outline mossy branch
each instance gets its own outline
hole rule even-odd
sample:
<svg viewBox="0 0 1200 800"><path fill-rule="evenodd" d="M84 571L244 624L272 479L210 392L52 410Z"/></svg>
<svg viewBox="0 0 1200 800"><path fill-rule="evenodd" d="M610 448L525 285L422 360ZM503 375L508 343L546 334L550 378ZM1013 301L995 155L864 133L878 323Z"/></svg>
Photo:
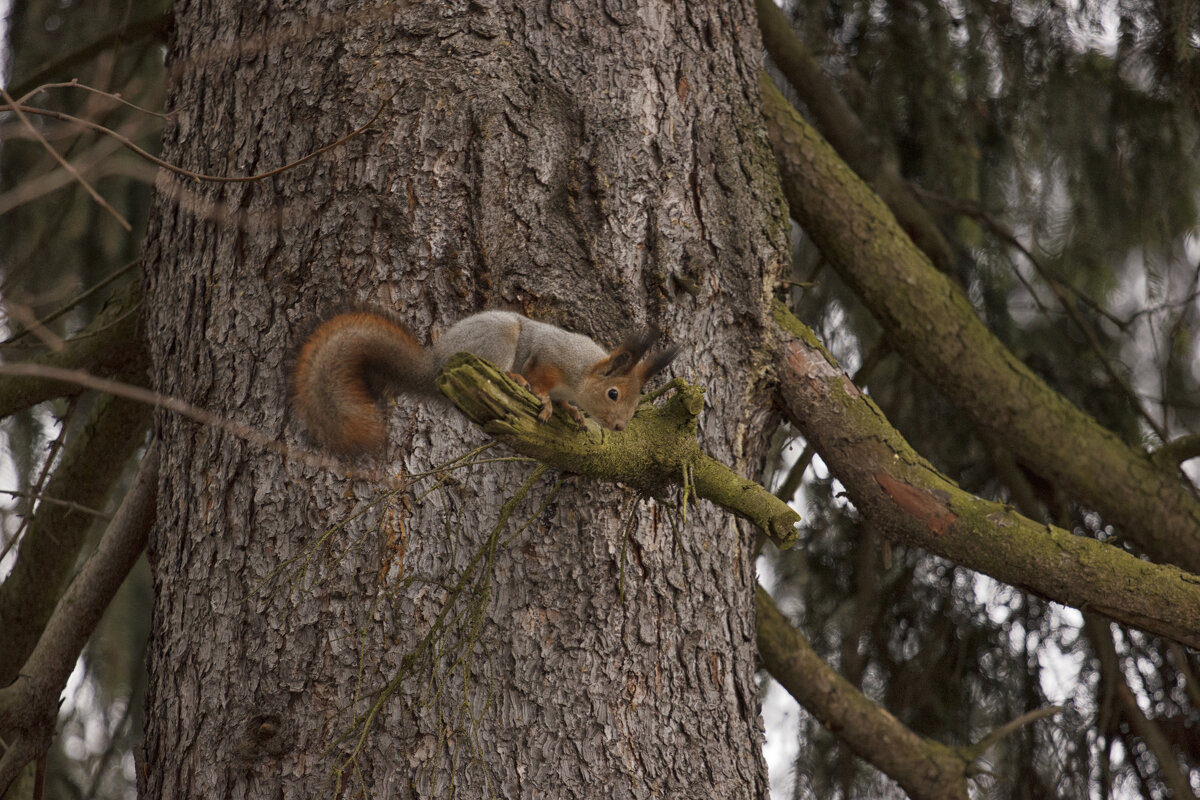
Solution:
<svg viewBox="0 0 1200 800"><path fill-rule="evenodd" d="M703 390L678 378L667 384L674 392L660 408L645 402L623 432L603 429L590 423L584 431L566 415L558 411L545 425L536 418L541 405L535 397L490 364L468 353L459 353L446 362L436 382L440 391L487 433L516 451L559 469L599 479L622 482L651 493L671 483L692 485L686 489L756 524L781 549L794 545L801 516L763 487L736 474L733 470L701 452L696 440L697 418L703 407Z"/></svg>
<svg viewBox="0 0 1200 800"><path fill-rule="evenodd" d="M1176 467L1165 470L1139 447L1123 441L1053 389L1010 351L982 322L966 294L948 276L934 269L879 197L861 182L810 124L788 102L766 76L761 83L764 116L791 213L828 262L880 323L892 348L933 384L976 428L1001 441L1032 471L1064 491L1072 501L1096 510L1150 557L1200 575L1200 499Z"/></svg>
<svg viewBox="0 0 1200 800"><path fill-rule="evenodd" d="M946 800L964 800L968 797L966 775L969 762L953 748L917 734L823 661L800 630L793 626L766 591L760 586L756 589L757 642L763 668L798 702L842 741L851 751L895 780L911 798Z"/></svg>
<svg viewBox="0 0 1200 800"><path fill-rule="evenodd" d="M1022 516L1015 509L968 493L948 479L912 449L872 400L855 386L807 328L780 304L775 307L776 374L785 415L820 455L865 520L889 538L919 548L996 579L1081 610L1088 610L1200 649L1200 576L1171 565L1153 563L1112 545Z"/></svg>

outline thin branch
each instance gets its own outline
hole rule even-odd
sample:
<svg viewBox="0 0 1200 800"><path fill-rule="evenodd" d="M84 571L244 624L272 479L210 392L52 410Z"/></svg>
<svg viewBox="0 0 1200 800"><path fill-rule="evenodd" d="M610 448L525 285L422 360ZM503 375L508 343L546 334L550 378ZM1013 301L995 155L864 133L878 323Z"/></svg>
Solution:
<svg viewBox="0 0 1200 800"><path fill-rule="evenodd" d="M58 335L41 324L29 307L18 301L14 301L7 304L7 308L9 320L25 327L22 333L30 333L40 340L43 346L54 352L61 352L65 347L65 341ZM0 209L0 214L4 213Z"/></svg>
<svg viewBox="0 0 1200 800"><path fill-rule="evenodd" d="M151 185L157 170L141 161L129 163L133 156L114 157L122 151L119 143L103 137L72 158L70 162L77 174L89 176L94 182L111 175L129 176ZM18 207L50 194L76 182L71 174L59 169L52 169L37 175L24 178L8 191L0 195L0 216ZM131 124L125 127L137 127Z"/></svg>
<svg viewBox="0 0 1200 800"><path fill-rule="evenodd" d="M1200 680L1192 669L1187 652L1182 646L1175 642L1167 642L1175 668L1184 678L1184 690L1193 708L1200 708Z"/></svg>
<svg viewBox="0 0 1200 800"><path fill-rule="evenodd" d="M807 442L802 452L790 469L784 480L774 492L775 496L786 502L791 502L800 486L803 477L815 454L815 450Z"/></svg>
<svg viewBox="0 0 1200 800"><path fill-rule="evenodd" d="M1006 241L1014 240L1016 235L995 220L995 213L987 208L981 203L954 197L922 187L914 186L914 191L926 202L939 207L949 213L970 218ZM1059 283L1074 294L1077 299L1098 315L1105 318L1114 325L1123 330L1127 329L1132 320L1122 320L1085 292L1066 281L1059 279ZM1054 277L1054 272L1047 265L1043 264L1046 273ZM1021 245L1018 239L1014 244Z"/></svg>
<svg viewBox="0 0 1200 800"><path fill-rule="evenodd" d="M35 514L24 517L29 523L10 573L0 587L0 627L5 633L4 647L0 649L0 685L10 684L35 648L75 570L95 520L89 515L55 505L41 505ZM86 507L102 507L121 477L121 468L141 450L152 416L148 407L110 396L93 397L87 418L65 428L69 433L43 489L39 486L37 492L76 503Z"/></svg>
<svg viewBox="0 0 1200 800"><path fill-rule="evenodd" d="M45 457L41 465L37 476L33 483L33 494L42 495L46 484L51 478L51 469L57 462L57 458L63 447L71 421L78 407L76 398L71 398L67 405L67 409L60 419L59 429L54 439L47 448ZM28 514L23 516L17 529L0 550L0 559L4 558L8 553L22 538L26 530L31 524L34 518L34 514Z"/></svg>
<svg viewBox="0 0 1200 800"><path fill-rule="evenodd" d="M1101 679L1113 693L1121 715L1127 722L1131 730L1142 742L1158 763L1157 777L1168 791L1168 796L1176 798L1197 797L1189 785L1187 771L1181 768L1170 739L1164 733L1158 723L1143 712L1126 680L1114 642L1110 623L1091 614L1084 614L1084 630L1100 663Z"/></svg>
<svg viewBox="0 0 1200 800"><path fill-rule="evenodd" d="M265 172L249 176L219 176L193 172L172 164L147 152L128 138L100 124L62 112L25 105L15 105L5 91L4 95L9 107L19 114L26 113L40 115L76 124L113 138L141 157L164 169L196 180L223 183L255 182L293 169L329 151L362 134L376 122L392 99L399 91L398 87L394 93L382 102L370 120L337 140L313 151L297 160Z"/></svg>
<svg viewBox="0 0 1200 800"><path fill-rule="evenodd" d="M958 749L960 753L969 763L977 760L988 750L1003 739L1025 726L1037 721L1064 712L1064 706L1053 705L1027 712L993 730L975 744Z"/></svg>
<svg viewBox="0 0 1200 800"><path fill-rule="evenodd" d="M43 328L103 288L141 264L141 256L138 256L89 288L75 295L59 308L34 322ZM28 328L17 332L8 338L0 342L0 347L11 345L19 339L31 332Z"/></svg>
<svg viewBox="0 0 1200 800"><path fill-rule="evenodd" d="M48 496L40 493L17 490L0 489L0 493L14 497L34 500L40 503L45 503L71 509L103 520L110 521L113 515L81 504Z"/></svg>
<svg viewBox="0 0 1200 800"><path fill-rule="evenodd" d="M84 187L96 202L111 213L128 233L132 231L132 225L96 191L56 149L42 135L32 124L25 115L26 107L17 104L5 88L0 87L0 96L7 102L7 107L14 111L17 117L60 165L64 169L74 176L75 180ZM36 109L29 109L32 113L36 113Z"/></svg>
<svg viewBox="0 0 1200 800"><path fill-rule="evenodd" d="M119 93L108 92L79 82L77 78L70 81L55 83L49 83L39 86L18 99L17 103L23 105L27 104L29 100L38 94L51 89L62 88L78 88L101 97L113 100L118 104L123 105L144 114L166 120L170 118L175 112L164 113L140 106L126 99Z"/></svg>
<svg viewBox="0 0 1200 800"><path fill-rule="evenodd" d="M83 370L67 369L35 364L0 364L0 375L39 378L77 385L167 410L198 423L228 432L265 450L287 459L297 460L308 465L324 469L332 469L348 474L371 478L378 477L374 472L358 472L322 453L292 446L267 436L251 426L226 418L177 398L140 387L92 375Z"/></svg>
<svg viewBox="0 0 1200 800"><path fill-rule="evenodd" d="M1068 317L1085 338L1089 347L1113 382L1128 399L1138 413L1163 441L1167 438L1167 432L1142 405L1139 396L1125 377L1119 373L1103 349L1095 334L1066 295L1065 286L1070 287L1075 296L1084 297L1082 293L1057 278L1043 261L1010 230L980 209L973 212L965 212L1001 240L1019 251L1033 267L1051 291ZM1099 305L1089 300L1091 307L1098 310ZM1032 297L1037 298L1031 287L1027 286Z"/></svg>
<svg viewBox="0 0 1200 800"><path fill-rule="evenodd" d="M41 353L23 363L68 369L86 368L95 374L140 385L145 383L149 357L139 328L140 320L141 286L139 282L131 281L108 298L104 305L85 327L74 334L60 351ZM74 396L84 391L75 383L57 383L38 377L0 379L0 418L53 398ZM7 358L10 354L0 349Z"/></svg>

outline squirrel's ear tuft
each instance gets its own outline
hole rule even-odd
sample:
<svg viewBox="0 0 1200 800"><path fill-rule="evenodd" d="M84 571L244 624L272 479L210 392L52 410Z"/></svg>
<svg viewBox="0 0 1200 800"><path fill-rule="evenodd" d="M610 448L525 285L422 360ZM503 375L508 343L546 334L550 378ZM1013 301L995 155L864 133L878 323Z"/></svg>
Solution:
<svg viewBox="0 0 1200 800"><path fill-rule="evenodd" d="M638 371L641 377L643 384L659 372L666 368L674 359L677 355L679 351L678 347L673 345L668 347L656 354L651 358L639 365Z"/></svg>
<svg viewBox="0 0 1200 800"><path fill-rule="evenodd" d="M622 347L630 352L635 362L640 360L647 351L652 347L659 337L659 331L655 326L642 331L629 335L623 343Z"/></svg>
<svg viewBox="0 0 1200 800"><path fill-rule="evenodd" d="M657 328L652 327L630 335L600 364L600 373L609 377L618 377L634 374L644 383L671 363L678 353L678 347L670 346L651 356L646 355L659 338L659 332Z"/></svg>
<svg viewBox="0 0 1200 800"><path fill-rule="evenodd" d="M608 377L615 377L627 375L632 372L646 351L651 347L658 335L656 330L649 329L628 336L611 352L606 360L601 363L600 373Z"/></svg>

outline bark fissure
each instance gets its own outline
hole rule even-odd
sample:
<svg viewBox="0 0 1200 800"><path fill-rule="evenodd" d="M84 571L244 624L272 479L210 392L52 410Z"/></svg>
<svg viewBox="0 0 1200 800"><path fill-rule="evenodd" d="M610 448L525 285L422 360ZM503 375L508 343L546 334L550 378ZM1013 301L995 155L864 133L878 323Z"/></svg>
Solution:
<svg viewBox="0 0 1200 800"><path fill-rule="evenodd" d="M765 347L765 296L787 248L782 221L763 216L763 197L781 209L762 130L744 135L754 153L740 153L729 124L760 126L754 64L737 65L735 53L755 58L759 47L750 4L632 7L619 31L592 2L553 6L410 4L381 20L363 13L340 25L313 26L311 42L275 47L264 10L215 0L179 8L172 48L165 158L212 169L264 159L262 140L328 142L385 106L378 122L358 138L256 188L238 231L192 210L221 196L210 187L193 185L186 209L178 193L161 192L147 237L147 306L156 388L234 418L253 417L282 440L300 435L286 411L286 355L317 319L355 304L389 308L426 341L480 307L511 308L610 343L651 322L687 351L678 369L708 389L714 412L698 419L704 451L743 475L756 471L775 418L747 354ZM236 440L165 417L158 421L164 456L157 525L150 549L156 585L145 793L152 796L318 796L343 755L321 756L369 705L363 693L401 676L354 759L356 788L390 797L582 795L601 785L613 797L766 795L754 690L752 540L723 511L693 502L684 525L613 484L575 477L535 484L512 517L526 527L489 555L487 597L431 647L423 671L405 673L405 662L445 607L446 593L496 525L498 507L529 474L526 465L494 461L456 470L428 496L264 455ZM403 398L393 416L386 473L418 474L474 448L482 434L455 411ZM308 564L295 591L262 597L253 589L326 529L330 548ZM213 34L241 26L263 43L261 52L205 59ZM688 293L676 290L684 253L712 253ZM680 103L676 83L652 78L661 64L675 64L690 90ZM248 740L252 769L226 771L210 766L239 758ZM289 10L300 20L329 13L315 7Z"/></svg>

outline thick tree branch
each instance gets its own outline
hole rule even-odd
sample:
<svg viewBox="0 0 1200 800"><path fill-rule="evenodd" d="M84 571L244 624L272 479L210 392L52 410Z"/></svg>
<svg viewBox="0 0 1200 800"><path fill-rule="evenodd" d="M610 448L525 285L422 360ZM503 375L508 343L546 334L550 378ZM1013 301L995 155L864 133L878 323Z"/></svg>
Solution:
<svg viewBox="0 0 1200 800"><path fill-rule="evenodd" d="M1061 603L1090 610L1194 647L1200 646L1200 577L1172 566L1149 563L1110 545L1029 520L1008 507L974 497L948 480L912 450L873 402L858 390L806 327L779 305L774 313L778 328L777 363L785 412L843 484L859 512L887 536Z"/></svg>
<svg viewBox="0 0 1200 800"><path fill-rule="evenodd" d="M991 747L1021 727L1062 711L1062 707L1052 706L1031 711L997 728L975 744L953 748L916 734L886 710L869 699L856 687L824 662L801 632L790 624L764 589L758 587L756 595L758 645L764 668L805 708L857 755L895 780L913 798L967 798L967 779L976 772L975 762Z"/></svg>
<svg viewBox="0 0 1200 800"><path fill-rule="evenodd" d="M95 521L91 515L68 506L42 503L20 542L14 567L0 586L0 630L4 630L5 646L0 649L0 687L10 683L37 643L75 563L86 533ZM61 459L45 489L46 495L81 507L100 508L120 476L122 467L140 445L151 416L149 407L120 398L101 396L96 399L90 421L70 433Z"/></svg>
<svg viewBox="0 0 1200 800"><path fill-rule="evenodd" d="M42 636L14 682L0 690L0 740L9 744L0 761L0 796L25 765L45 751L55 728L59 697L84 646L114 595L144 548L154 517L158 480L158 457L156 449L152 448L143 459L131 488L96 549L60 600Z"/></svg>
<svg viewBox="0 0 1200 800"><path fill-rule="evenodd" d="M756 0L759 25L765 48L787 81L811 112L821 132L856 173L870 184L891 209L902 227L940 270L950 272L953 267L953 252L934 219L899 172L893 159L887 157L880 138L867 129L836 87L822 71L819 64L796 34L782 9L772 0Z"/></svg>
<svg viewBox="0 0 1200 800"><path fill-rule="evenodd" d="M438 388L484 431L518 452L564 470L606 480L625 482L644 491L657 491L670 482L682 485L685 493L702 497L754 523L780 547L789 548L796 541L800 516L763 487L736 474L732 470L700 452L696 439L696 419L703 407L703 390L675 378L668 386L676 390L661 409L645 403L623 432L590 427L583 431L560 411L545 425L536 420L540 404L535 397L485 361L463 352L448 360L437 380Z"/></svg>
<svg viewBox="0 0 1200 800"><path fill-rule="evenodd" d="M1153 459L1165 469L1174 469L1184 462L1200 456L1200 434L1192 434L1183 436L1165 443L1153 453Z"/></svg>
<svg viewBox="0 0 1200 800"><path fill-rule="evenodd" d="M844 742L853 752L891 777L914 799L966 800L967 795L967 774L970 763L952 748L916 734L883 708L877 705L824 662L801 633L786 620L766 591L759 587L756 593L758 647L765 668L795 699Z"/></svg>
<svg viewBox="0 0 1200 800"><path fill-rule="evenodd" d="M987 330L960 289L935 269L898 226L892 213L793 109L764 74L762 82L764 112L792 214L886 330L894 347L980 428L1005 441L1022 462L1047 479L1064 487L1077 501L1100 512L1151 557L1200 573L1200 501L1176 471L1164 471L1146 454L1128 446L1041 381Z"/></svg>

